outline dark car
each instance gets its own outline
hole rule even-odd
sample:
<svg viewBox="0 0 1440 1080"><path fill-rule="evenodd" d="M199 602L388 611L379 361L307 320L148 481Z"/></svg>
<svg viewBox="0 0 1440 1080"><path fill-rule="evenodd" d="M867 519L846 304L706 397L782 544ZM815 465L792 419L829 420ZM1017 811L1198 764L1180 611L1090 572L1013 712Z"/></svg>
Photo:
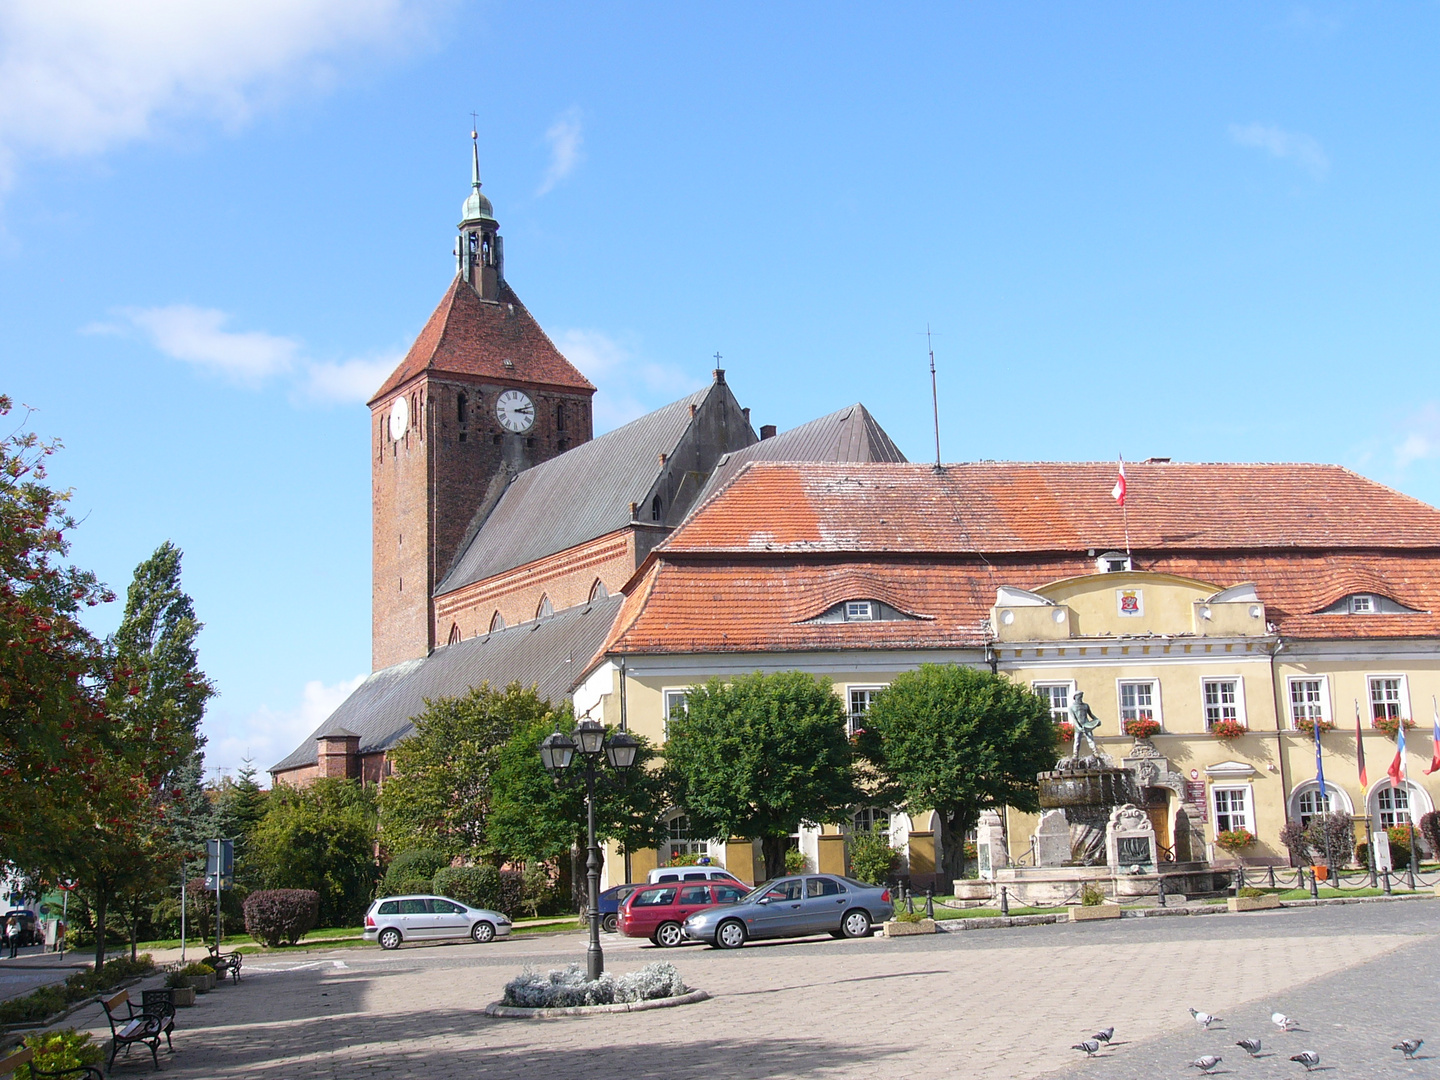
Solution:
<svg viewBox="0 0 1440 1080"><path fill-rule="evenodd" d="M610 888L600 893L599 898L599 907L602 929L607 932L616 932L620 905L640 886L636 884L622 884Z"/></svg>
<svg viewBox="0 0 1440 1080"><path fill-rule="evenodd" d="M620 907L618 928L625 936L648 938L658 946L671 947L682 944L686 939L681 925L690 915L713 906L734 905L746 895L746 889L741 883L724 880L697 881L645 886L637 889Z"/></svg>
<svg viewBox="0 0 1440 1080"><path fill-rule="evenodd" d="M7 925L11 918L19 919L21 926L21 934L19 943L21 947L39 944L43 943L44 937L36 912L26 909L14 909L6 912L0 925Z"/></svg>

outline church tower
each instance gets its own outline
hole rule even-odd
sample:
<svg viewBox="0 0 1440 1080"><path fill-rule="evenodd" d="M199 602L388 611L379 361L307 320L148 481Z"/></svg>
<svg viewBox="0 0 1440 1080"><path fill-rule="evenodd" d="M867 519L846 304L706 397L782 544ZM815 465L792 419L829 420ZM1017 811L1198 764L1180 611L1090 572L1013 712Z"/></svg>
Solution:
<svg viewBox="0 0 1440 1080"><path fill-rule="evenodd" d="M372 669L426 656L433 648L432 592L462 545L517 473L592 438L592 384L566 360L520 301L504 276L503 242L491 202L481 191L477 134L472 132L472 189L463 206L456 252L457 274L408 353L371 401L372 513Z"/></svg>

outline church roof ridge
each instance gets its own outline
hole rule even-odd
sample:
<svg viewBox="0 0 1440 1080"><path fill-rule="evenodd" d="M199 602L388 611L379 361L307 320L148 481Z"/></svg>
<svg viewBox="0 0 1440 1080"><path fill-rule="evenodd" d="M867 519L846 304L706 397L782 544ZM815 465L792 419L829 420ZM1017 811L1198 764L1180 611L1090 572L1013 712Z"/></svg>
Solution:
<svg viewBox="0 0 1440 1080"><path fill-rule="evenodd" d="M498 380L504 383L534 383L593 393L595 386L565 358L506 281L500 284L500 301L485 301L457 274L404 358L369 401L373 405L426 371Z"/></svg>

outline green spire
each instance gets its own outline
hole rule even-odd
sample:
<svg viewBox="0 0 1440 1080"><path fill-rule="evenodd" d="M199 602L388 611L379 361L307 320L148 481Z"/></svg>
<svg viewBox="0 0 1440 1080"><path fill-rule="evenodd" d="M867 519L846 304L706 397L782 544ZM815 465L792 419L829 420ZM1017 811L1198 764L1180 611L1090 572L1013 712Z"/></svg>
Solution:
<svg viewBox="0 0 1440 1080"><path fill-rule="evenodd" d="M472 190L462 208L462 224L482 220L494 221L492 204L488 198L482 194L478 156L478 132L472 128Z"/></svg>

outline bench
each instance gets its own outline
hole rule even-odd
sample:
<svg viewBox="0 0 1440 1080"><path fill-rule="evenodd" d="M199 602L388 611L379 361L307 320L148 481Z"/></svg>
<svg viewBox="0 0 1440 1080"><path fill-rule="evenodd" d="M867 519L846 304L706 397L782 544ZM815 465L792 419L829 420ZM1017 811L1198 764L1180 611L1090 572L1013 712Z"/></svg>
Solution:
<svg viewBox="0 0 1440 1080"><path fill-rule="evenodd" d="M34 1050L27 1048L19 1048L0 1060L0 1076L9 1076L22 1065L30 1065L30 1076L44 1078L77 1076L84 1080L105 1080L104 1074L98 1067L91 1065L75 1066L55 1071L40 1070L33 1062Z"/></svg>
<svg viewBox="0 0 1440 1080"><path fill-rule="evenodd" d="M216 971L217 981L223 981L227 971L233 981L239 983L242 963L242 954L236 950L222 955L215 946L208 947L209 956L206 963Z"/></svg>
<svg viewBox="0 0 1440 1080"><path fill-rule="evenodd" d="M158 1047L162 1034L166 1034L164 1020L161 1016L136 1009L127 992L123 990L109 998L100 998L112 1033L112 1043L110 1059L107 1069L113 1069L116 1056L122 1047L128 1052L134 1044L144 1045L150 1050L154 1067L158 1071ZM122 1015L119 1011L122 1006L127 1011Z"/></svg>
<svg viewBox="0 0 1440 1080"><path fill-rule="evenodd" d="M147 989L142 992L142 1005L141 1012L146 1015L155 1016L161 1020L162 1032L165 1036L168 1049L173 1052L171 1037L175 1024L176 1008L173 1002L172 992L168 989Z"/></svg>

